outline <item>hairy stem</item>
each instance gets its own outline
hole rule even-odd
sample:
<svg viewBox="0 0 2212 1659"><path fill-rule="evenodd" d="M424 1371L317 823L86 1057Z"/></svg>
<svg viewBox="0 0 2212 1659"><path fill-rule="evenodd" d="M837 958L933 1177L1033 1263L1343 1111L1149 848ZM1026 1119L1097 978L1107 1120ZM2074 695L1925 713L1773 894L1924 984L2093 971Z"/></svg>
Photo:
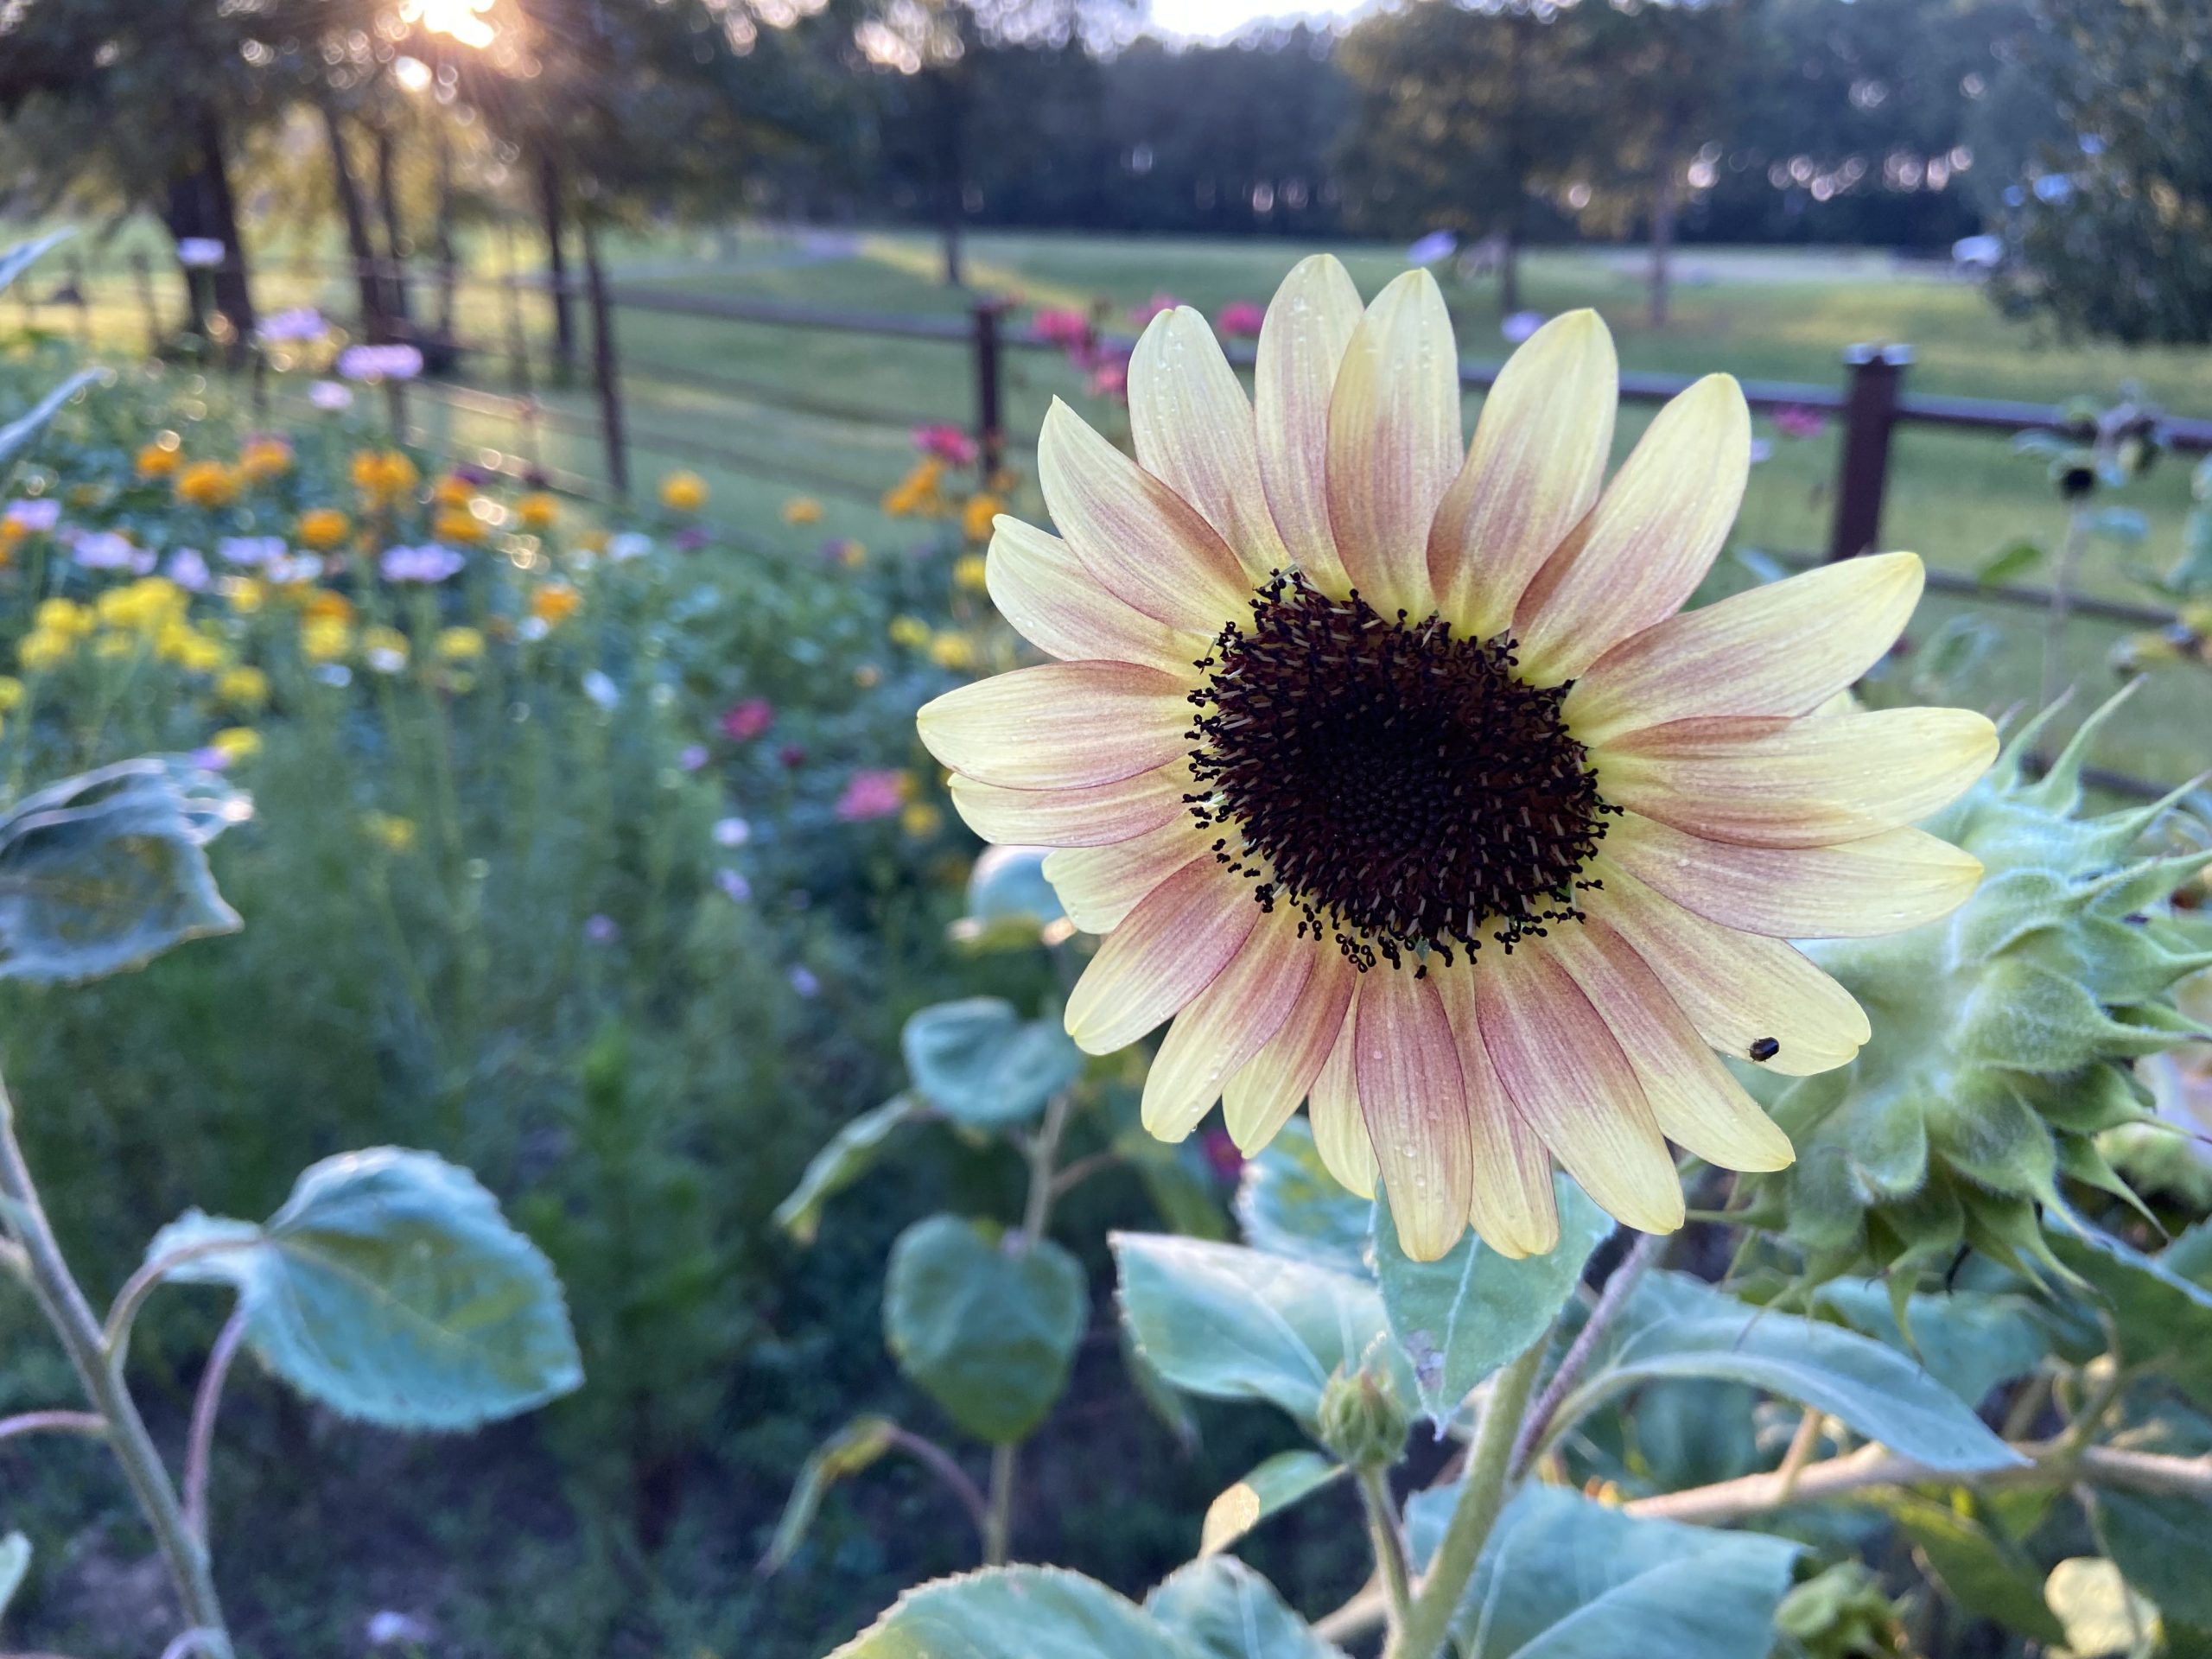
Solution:
<svg viewBox="0 0 2212 1659"><path fill-rule="evenodd" d="M1625 1306L1636 1286L1664 1252L1667 1236L1641 1233L1608 1278L1591 1313L1524 1421L1513 1449L1510 1470L1516 1478L1525 1472L1536 1458L1562 1405L1588 1367L1601 1341Z"/></svg>
<svg viewBox="0 0 2212 1659"><path fill-rule="evenodd" d="M107 1433L107 1421L97 1414L64 1410L37 1410L0 1418L0 1441L40 1433L63 1433L99 1438Z"/></svg>
<svg viewBox="0 0 2212 1659"><path fill-rule="evenodd" d="M1399 1640L1388 1649L1388 1659L1436 1659L1448 1639L1449 1626L1510 1491L1513 1453L1548 1344L1547 1335L1497 1375L1483 1412L1454 1508L1428 1571L1409 1605Z"/></svg>
<svg viewBox="0 0 2212 1659"><path fill-rule="evenodd" d="M1388 1630L1393 1638L1402 1630L1413 1595L1402 1538L1384 1470L1374 1469L1360 1471L1358 1481L1370 1529L1371 1544L1388 1602Z"/></svg>
<svg viewBox="0 0 2212 1659"><path fill-rule="evenodd" d="M7 1202L0 1216L26 1258L35 1294L99 1415L106 1421L108 1442L155 1536L180 1597L190 1630L199 1633L201 1648L216 1659L229 1659L232 1649L204 1548L188 1526L174 1486L120 1374L105 1348L102 1329L59 1249L15 1133L12 1105L0 1081L0 1198Z"/></svg>
<svg viewBox="0 0 2212 1659"><path fill-rule="evenodd" d="M990 1466L988 1508L982 1529L983 1564L988 1567L1002 1566L1007 1560L1010 1547L1013 1497L1017 1462L1017 1446L1008 1441L995 1446Z"/></svg>
<svg viewBox="0 0 2212 1659"><path fill-rule="evenodd" d="M207 1492L216 1422L227 1374L245 1332L246 1317L243 1306L232 1312L212 1347L194 1401L183 1482L183 1503L187 1524L204 1548L208 1536Z"/></svg>

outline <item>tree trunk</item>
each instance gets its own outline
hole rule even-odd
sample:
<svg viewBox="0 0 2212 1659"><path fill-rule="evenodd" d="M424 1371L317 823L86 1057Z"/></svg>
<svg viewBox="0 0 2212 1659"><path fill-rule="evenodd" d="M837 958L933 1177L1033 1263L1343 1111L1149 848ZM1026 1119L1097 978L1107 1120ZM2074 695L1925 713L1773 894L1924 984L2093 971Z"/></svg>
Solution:
<svg viewBox="0 0 2212 1659"><path fill-rule="evenodd" d="M548 250L548 268L550 283L555 327L555 368L556 376L564 383L573 376L576 348L575 317L566 266L564 196L558 163L549 153L539 156L537 180L540 207Z"/></svg>
<svg viewBox="0 0 2212 1659"><path fill-rule="evenodd" d="M206 235L202 222L204 203L197 174L185 174L170 181L163 219L175 244ZM191 334L205 340L207 331L207 289L199 271L183 264L180 257L179 268L185 289L187 302L186 329Z"/></svg>
<svg viewBox="0 0 2212 1659"><path fill-rule="evenodd" d="M332 158L334 184L346 231L349 256L354 267L360 306L363 334L370 342L384 342L388 337L375 252L370 237L365 201L347 151L340 118L334 105L326 102L320 105Z"/></svg>
<svg viewBox="0 0 2212 1659"><path fill-rule="evenodd" d="M228 319L232 327L231 353L234 362L241 359L257 321L251 294L250 270L228 174L224 130L219 116L211 108L203 111L200 126L201 168L200 181L207 233L224 245L226 257L212 275L215 308Z"/></svg>
<svg viewBox="0 0 2212 1659"><path fill-rule="evenodd" d="M379 212L386 244L385 289L388 315L402 324L411 320L411 299L406 262L411 245L405 235L399 206L397 181L397 149L388 125L380 121L373 127L376 178Z"/></svg>
<svg viewBox="0 0 2212 1659"><path fill-rule="evenodd" d="M1649 321L1653 327L1663 327L1669 321L1669 304L1670 259L1675 236L1677 206L1676 169L1672 156L1664 156L1655 169L1650 204L1649 296Z"/></svg>

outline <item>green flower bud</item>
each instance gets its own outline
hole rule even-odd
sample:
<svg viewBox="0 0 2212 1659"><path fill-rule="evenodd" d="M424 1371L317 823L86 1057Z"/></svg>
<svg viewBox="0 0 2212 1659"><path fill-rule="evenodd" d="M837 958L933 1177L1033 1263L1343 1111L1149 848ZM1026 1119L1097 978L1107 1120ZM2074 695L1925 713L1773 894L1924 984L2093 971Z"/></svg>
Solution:
<svg viewBox="0 0 2212 1659"><path fill-rule="evenodd" d="M1776 1629L1795 1641L1815 1659L1874 1659L1906 1653L1907 1644L1902 1625L1876 1574L1861 1562L1852 1560L1838 1564L1791 1589L1777 1609Z"/></svg>
<svg viewBox="0 0 2212 1659"><path fill-rule="evenodd" d="M1328 1450L1357 1472L1386 1468L1394 1465L1402 1455L1412 1415L1400 1398L1390 1372L1380 1363L1370 1362L1354 1373L1339 1367L1324 1388L1318 1416L1318 1437Z"/></svg>
<svg viewBox="0 0 2212 1659"><path fill-rule="evenodd" d="M1873 1036L1849 1066L1768 1088L1768 1106L1798 1149L1791 1169L1745 1179L1748 1220L1784 1234L1802 1249L1810 1278L1894 1268L1902 1295L1920 1269L1946 1265L1963 1246L1976 1246L2032 1278L2063 1272L2043 1243L2037 1207L2056 1201L2061 1177L2135 1199L2098 1149L2100 1134L2151 1116L2133 1064L2202 1033L2173 1005L2176 982L2212 963L2206 925L2173 910L2170 896L2212 861L2202 848L2164 855L2142 849L2180 798L2092 818L2081 817L2080 772L2090 737L2126 696L2124 691L2093 716L2041 781L2029 781L2022 765L2050 715L2024 729L1975 789L1925 827L1980 858L1986 874L1976 894L1946 919L1899 936L1815 944L1807 951L1861 1001Z"/></svg>

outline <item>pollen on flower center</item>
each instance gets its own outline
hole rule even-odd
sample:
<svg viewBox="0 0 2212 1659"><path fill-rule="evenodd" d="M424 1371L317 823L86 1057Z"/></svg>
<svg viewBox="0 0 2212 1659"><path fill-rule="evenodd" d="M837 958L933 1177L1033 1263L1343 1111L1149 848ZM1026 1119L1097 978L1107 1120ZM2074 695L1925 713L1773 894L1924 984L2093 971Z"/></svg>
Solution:
<svg viewBox="0 0 2212 1659"><path fill-rule="evenodd" d="M1559 714L1567 687L1535 688L1516 677L1512 639L1454 639L1447 621L1386 619L1357 595L1337 601L1315 591L1300 575L1277 573L1253 600L1251 623L1224 627L1201 667L1207 678L1193 694L1192 769L1201 790L1186 798L1199 823L1217 829L1216 855L1234 872L1249 876L1262 908L1289 903L1317 938L1329 936L1363 971L1382 962L1425 971L1426 952L1452 962L1455 943L1473 951L1485 936L1507 947L1551 923L1581 918L1575 898L1608 814L1585 753Z"/></svg>

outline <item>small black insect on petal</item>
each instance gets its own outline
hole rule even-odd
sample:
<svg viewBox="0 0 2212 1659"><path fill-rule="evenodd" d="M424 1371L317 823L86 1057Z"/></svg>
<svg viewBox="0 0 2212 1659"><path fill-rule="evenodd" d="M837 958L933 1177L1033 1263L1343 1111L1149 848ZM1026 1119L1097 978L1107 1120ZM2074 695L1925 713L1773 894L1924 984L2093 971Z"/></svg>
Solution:
<svg viewBox="0 0 2212 1659"><path fill-rule="evenodd" d="M1749 1058L1756 1062L1767 1062L1779 1053L1780 1045L1777 1039L1770 1036L1758 1038L1751 1043L1748 1051Z"/></svg>
<svg viewBox="0 0 2212 1659"><path fill-rule="evenodd" d="M1552 924L1581 920L1578 895L1596 884L1583 875L1613 809L1599 798L1596 777L1560 713L1569 686L1535 687L1519 677L1512 638L1459 639L1442 619L1385 618L1355 593L1341 601L1321 594L1297 573L1277 573L1253 598L1251 623L1224 629L1193 702L1191 811L1217 833L1216 858L1249 880L1263 908L1284 900L1314 938L1328 938L1363 972L1382 962L1424 972L1431 952L1446 963L1488 938L1508 949Z"/></svg>

